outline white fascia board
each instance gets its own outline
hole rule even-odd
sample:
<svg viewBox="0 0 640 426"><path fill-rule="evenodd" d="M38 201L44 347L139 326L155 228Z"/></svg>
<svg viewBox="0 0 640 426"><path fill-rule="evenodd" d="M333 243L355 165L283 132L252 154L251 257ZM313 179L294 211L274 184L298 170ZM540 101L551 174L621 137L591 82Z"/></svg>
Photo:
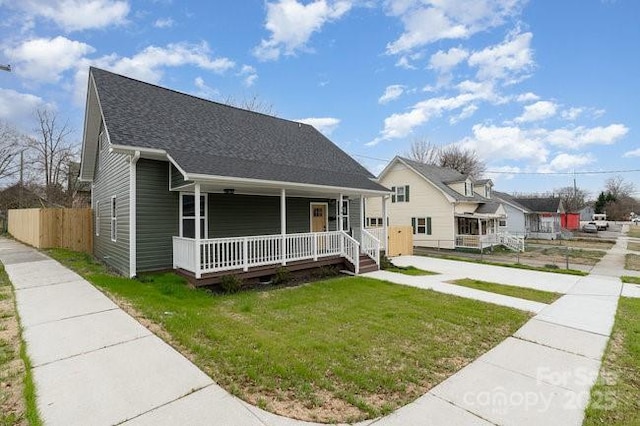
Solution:
<svg viewBox="0 0 640 426"><path fill-rule="evenodd" d="M208 175L202 174L186 174L187 180L199 181L205 183L209 182L216 183L232 183L237 182L264 185L262 186L277 188L294 189L298 188L316 190L327 192L333 192L337 193L344 192L353 192L365 195L378 196L389 194L391 191L385 191L369 190L357 188L340 187L311 184L277 181L225 176Z"/></svg>

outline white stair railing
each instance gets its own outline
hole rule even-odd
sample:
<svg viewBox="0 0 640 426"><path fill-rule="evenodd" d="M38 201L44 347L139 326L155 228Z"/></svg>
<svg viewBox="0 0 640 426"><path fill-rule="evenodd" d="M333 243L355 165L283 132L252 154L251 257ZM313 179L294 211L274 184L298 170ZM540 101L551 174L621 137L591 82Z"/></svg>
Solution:
<svg viewBox="0 0 640 426"><path fill-rule="evenodd" d="M342 235L343 255L348 261L354 265L354 272L357 276L359 273L359 260L360 246L359 242L350 236L344 231L340 231Z"/></svg>
<svg viewBox="0 0 640 426"><path fill-rule="evenodd" d="M361 229L361 248L362 252L375 261L376 265L380 265L380 240L373 235L366 229Z"/></svg>

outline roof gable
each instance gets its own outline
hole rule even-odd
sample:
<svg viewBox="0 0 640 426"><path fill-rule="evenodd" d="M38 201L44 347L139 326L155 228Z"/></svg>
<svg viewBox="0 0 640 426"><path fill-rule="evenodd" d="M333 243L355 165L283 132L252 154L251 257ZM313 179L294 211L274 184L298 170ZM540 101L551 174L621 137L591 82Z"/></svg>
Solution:
<svg viewBox="0 0 640 426"><path fill-rule="evenodd" d="M384 187L372 181L373 175L323 135L311 126L214 102L146 83L92 67L89 75L94 81L99 104L111 144L120 147L163 150L188 174L197 174L334 186L372 190L387 191ZM340 176L339 183L334 177Z"/></svg>
<svg viewBox="0 0 640 426"><path fill-rule="evenodd" d="M532 212L545 213L555 213L563 211L562 203L560 198L552 197L541 198L532 197L526 198L514 197L514 200L518 203L524 206Z"/></svg>

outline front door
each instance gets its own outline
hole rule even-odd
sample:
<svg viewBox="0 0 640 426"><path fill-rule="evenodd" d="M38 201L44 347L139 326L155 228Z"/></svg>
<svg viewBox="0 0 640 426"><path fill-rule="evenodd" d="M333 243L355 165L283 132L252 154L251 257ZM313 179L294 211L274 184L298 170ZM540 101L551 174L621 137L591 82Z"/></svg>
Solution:
<svg viewBox="0 0 640 426"><path fill-rule="evenodd" d="M327 204L319 204L311 203L311 232L327 232L327 211L328 207Z"/></svg>

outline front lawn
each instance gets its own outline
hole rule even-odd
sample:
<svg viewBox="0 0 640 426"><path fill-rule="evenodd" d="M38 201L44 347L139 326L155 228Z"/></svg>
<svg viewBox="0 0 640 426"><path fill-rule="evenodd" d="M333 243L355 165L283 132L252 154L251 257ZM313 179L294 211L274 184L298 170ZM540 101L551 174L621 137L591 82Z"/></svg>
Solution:
<svg viewBox="0 0 640 426"><path fill-rule="evenodd" d="M597 382L592 389L590 403L586 411L584 425L640 425L640 299L622 297L619 301L618 309L612 335L607 347Z"/></svg>
<svg viewBox="0 0 640 426"><path fill-rule="evenodd" d="M632 254L626 254L625 259L625 269L630 270L640 270L640 255Z"/></svg>
<svg viewBox="0 0 640 426"><path fill-rule="evenodd" d="M621 276L621 280L623 283L640 284L640 277L634 276Z"/></svg>
<svg viewBox="0 0 640 426"><path fill-rule="evenodd" d="M630 242L628 242L627 249L633 251L640 251L640 243Z"/></svg>
<svg viewBox="0 0 640 426"><path fill-rule="evenodd" d="M333 422L353 421L380 416L410 402L515 332L530 317L527 313L513 309L361 277L342 277L295 287L221 295L187 287L182 279L171 273L148 275L136 280L111 276L85 255L65 250L50 250L49 254L79 272L148 324L154 324L160 335L188 356L220 385L243 399L273 412L300 419Z"/></svg>
<svg viewBox="0 0 640 426"><path fill-rule="evenodd" d="M452 284L468 287L476 289L524 299L548 304L552 303L563 295L562 294L534 289L512 286L472 279L466 278L457 280L451 281Z"/></svg>
<svg viewBox="0 0 640 426"><path fill-rule="evenodd" d="M397 266L393 266L385 269L386 271L399 273L412 276L418 276L437 275L438 273L430 271L423 270L412 266Z"/></svg>
<svg viewBox="0 0 640 426"><path fill-rule="evenodd" d="M629 228L628 234L626 234L630 237L640 238L640 226L638 225L631 225Z"/></svg>

